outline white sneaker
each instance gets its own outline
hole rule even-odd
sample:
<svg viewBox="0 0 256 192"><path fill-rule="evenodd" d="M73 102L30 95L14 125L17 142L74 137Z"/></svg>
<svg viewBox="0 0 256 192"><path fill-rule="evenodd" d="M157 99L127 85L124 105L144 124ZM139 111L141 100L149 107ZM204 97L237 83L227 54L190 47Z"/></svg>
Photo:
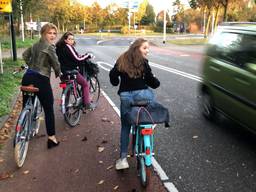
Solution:
<svg viewBox="0 0 256 192"><path fill-rule="evenodd" d="M122 160L121 158L116 161L116 165L115 166L116 170L126 169L129 168L129 164L128 163L127 158L123 158Z"/></svg>

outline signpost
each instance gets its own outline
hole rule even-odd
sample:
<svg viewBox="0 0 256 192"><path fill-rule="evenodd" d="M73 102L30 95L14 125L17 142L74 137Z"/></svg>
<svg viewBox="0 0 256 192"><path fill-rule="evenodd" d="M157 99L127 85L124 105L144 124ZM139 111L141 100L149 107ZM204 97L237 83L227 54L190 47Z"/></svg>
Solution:
<svg viewBox="0 0 256 192"><path fill-rule="evenodd" d="M16 45L15 34L13 22L12 5L12 1L10 0L0 0L0 12L5 13L9 13L9 20L10 24L11 38L12 50L13 52L12 51L13 60L16 61L17 59Z"/></svg>
<svg viewBox="0 0 256 192"><path fill-rule="evenodd" d="M132 12L134 12L134 13L138 11L139 4L138 0L130 0L123 2L121 5L122 8L126 8L129 9L128 14L128 24L129 34L130 32L130 27L131 23L130 19L131 21ZM135 13L134 16L135 17ZM135 18L133 19L135 20Z"/></svg>

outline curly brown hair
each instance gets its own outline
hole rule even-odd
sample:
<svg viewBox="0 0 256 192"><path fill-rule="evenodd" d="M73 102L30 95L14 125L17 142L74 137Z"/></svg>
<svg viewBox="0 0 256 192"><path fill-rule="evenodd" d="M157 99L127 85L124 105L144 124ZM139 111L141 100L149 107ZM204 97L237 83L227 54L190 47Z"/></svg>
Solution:
<svg viewBox="0 0 256 192"><path fill-rule="evenodd" d="M120 56L117 61L118 70L121 72L124 72L128 74L130 78L134 78L141 77L143 74L144 68L144 64L145 58L144 58L139 50L143 43L147 42L148 41L142 38L138 38L130 45L129 49Z"/></svg>

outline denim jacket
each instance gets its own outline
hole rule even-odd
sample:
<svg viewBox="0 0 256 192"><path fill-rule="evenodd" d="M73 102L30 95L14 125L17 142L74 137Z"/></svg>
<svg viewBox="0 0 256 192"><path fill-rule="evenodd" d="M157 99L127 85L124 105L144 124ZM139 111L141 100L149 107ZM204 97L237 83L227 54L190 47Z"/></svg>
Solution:
<svg viewBox="0 0 256 192"><path fill-rule="evenodd" d="M30 47L23 52L22 56L29 68L41 74L50 78L51 70L51 66L54 70L56 78L60 75L60 64L57 57L55 47L54 45L50 44L42 38L40 40L31 47Z"/></svg>

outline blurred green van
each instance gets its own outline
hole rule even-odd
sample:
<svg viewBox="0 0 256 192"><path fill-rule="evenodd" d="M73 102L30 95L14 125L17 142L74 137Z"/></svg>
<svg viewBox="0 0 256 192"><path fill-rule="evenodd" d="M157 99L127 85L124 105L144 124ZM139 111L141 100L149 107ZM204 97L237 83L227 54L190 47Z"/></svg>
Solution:
<svg viewBox="0 0 256 192"><path fill-rule="evenodd" d="M202 113L208 120L214 120L217 111L224 114L235 121L248 128L252 131L256 132L256 23L224 23L223 25L219 26L216 32L210 40L208 46L203 64L202 77L202 83L200 87L200 92L201 98L199 102Z"/></svg>

